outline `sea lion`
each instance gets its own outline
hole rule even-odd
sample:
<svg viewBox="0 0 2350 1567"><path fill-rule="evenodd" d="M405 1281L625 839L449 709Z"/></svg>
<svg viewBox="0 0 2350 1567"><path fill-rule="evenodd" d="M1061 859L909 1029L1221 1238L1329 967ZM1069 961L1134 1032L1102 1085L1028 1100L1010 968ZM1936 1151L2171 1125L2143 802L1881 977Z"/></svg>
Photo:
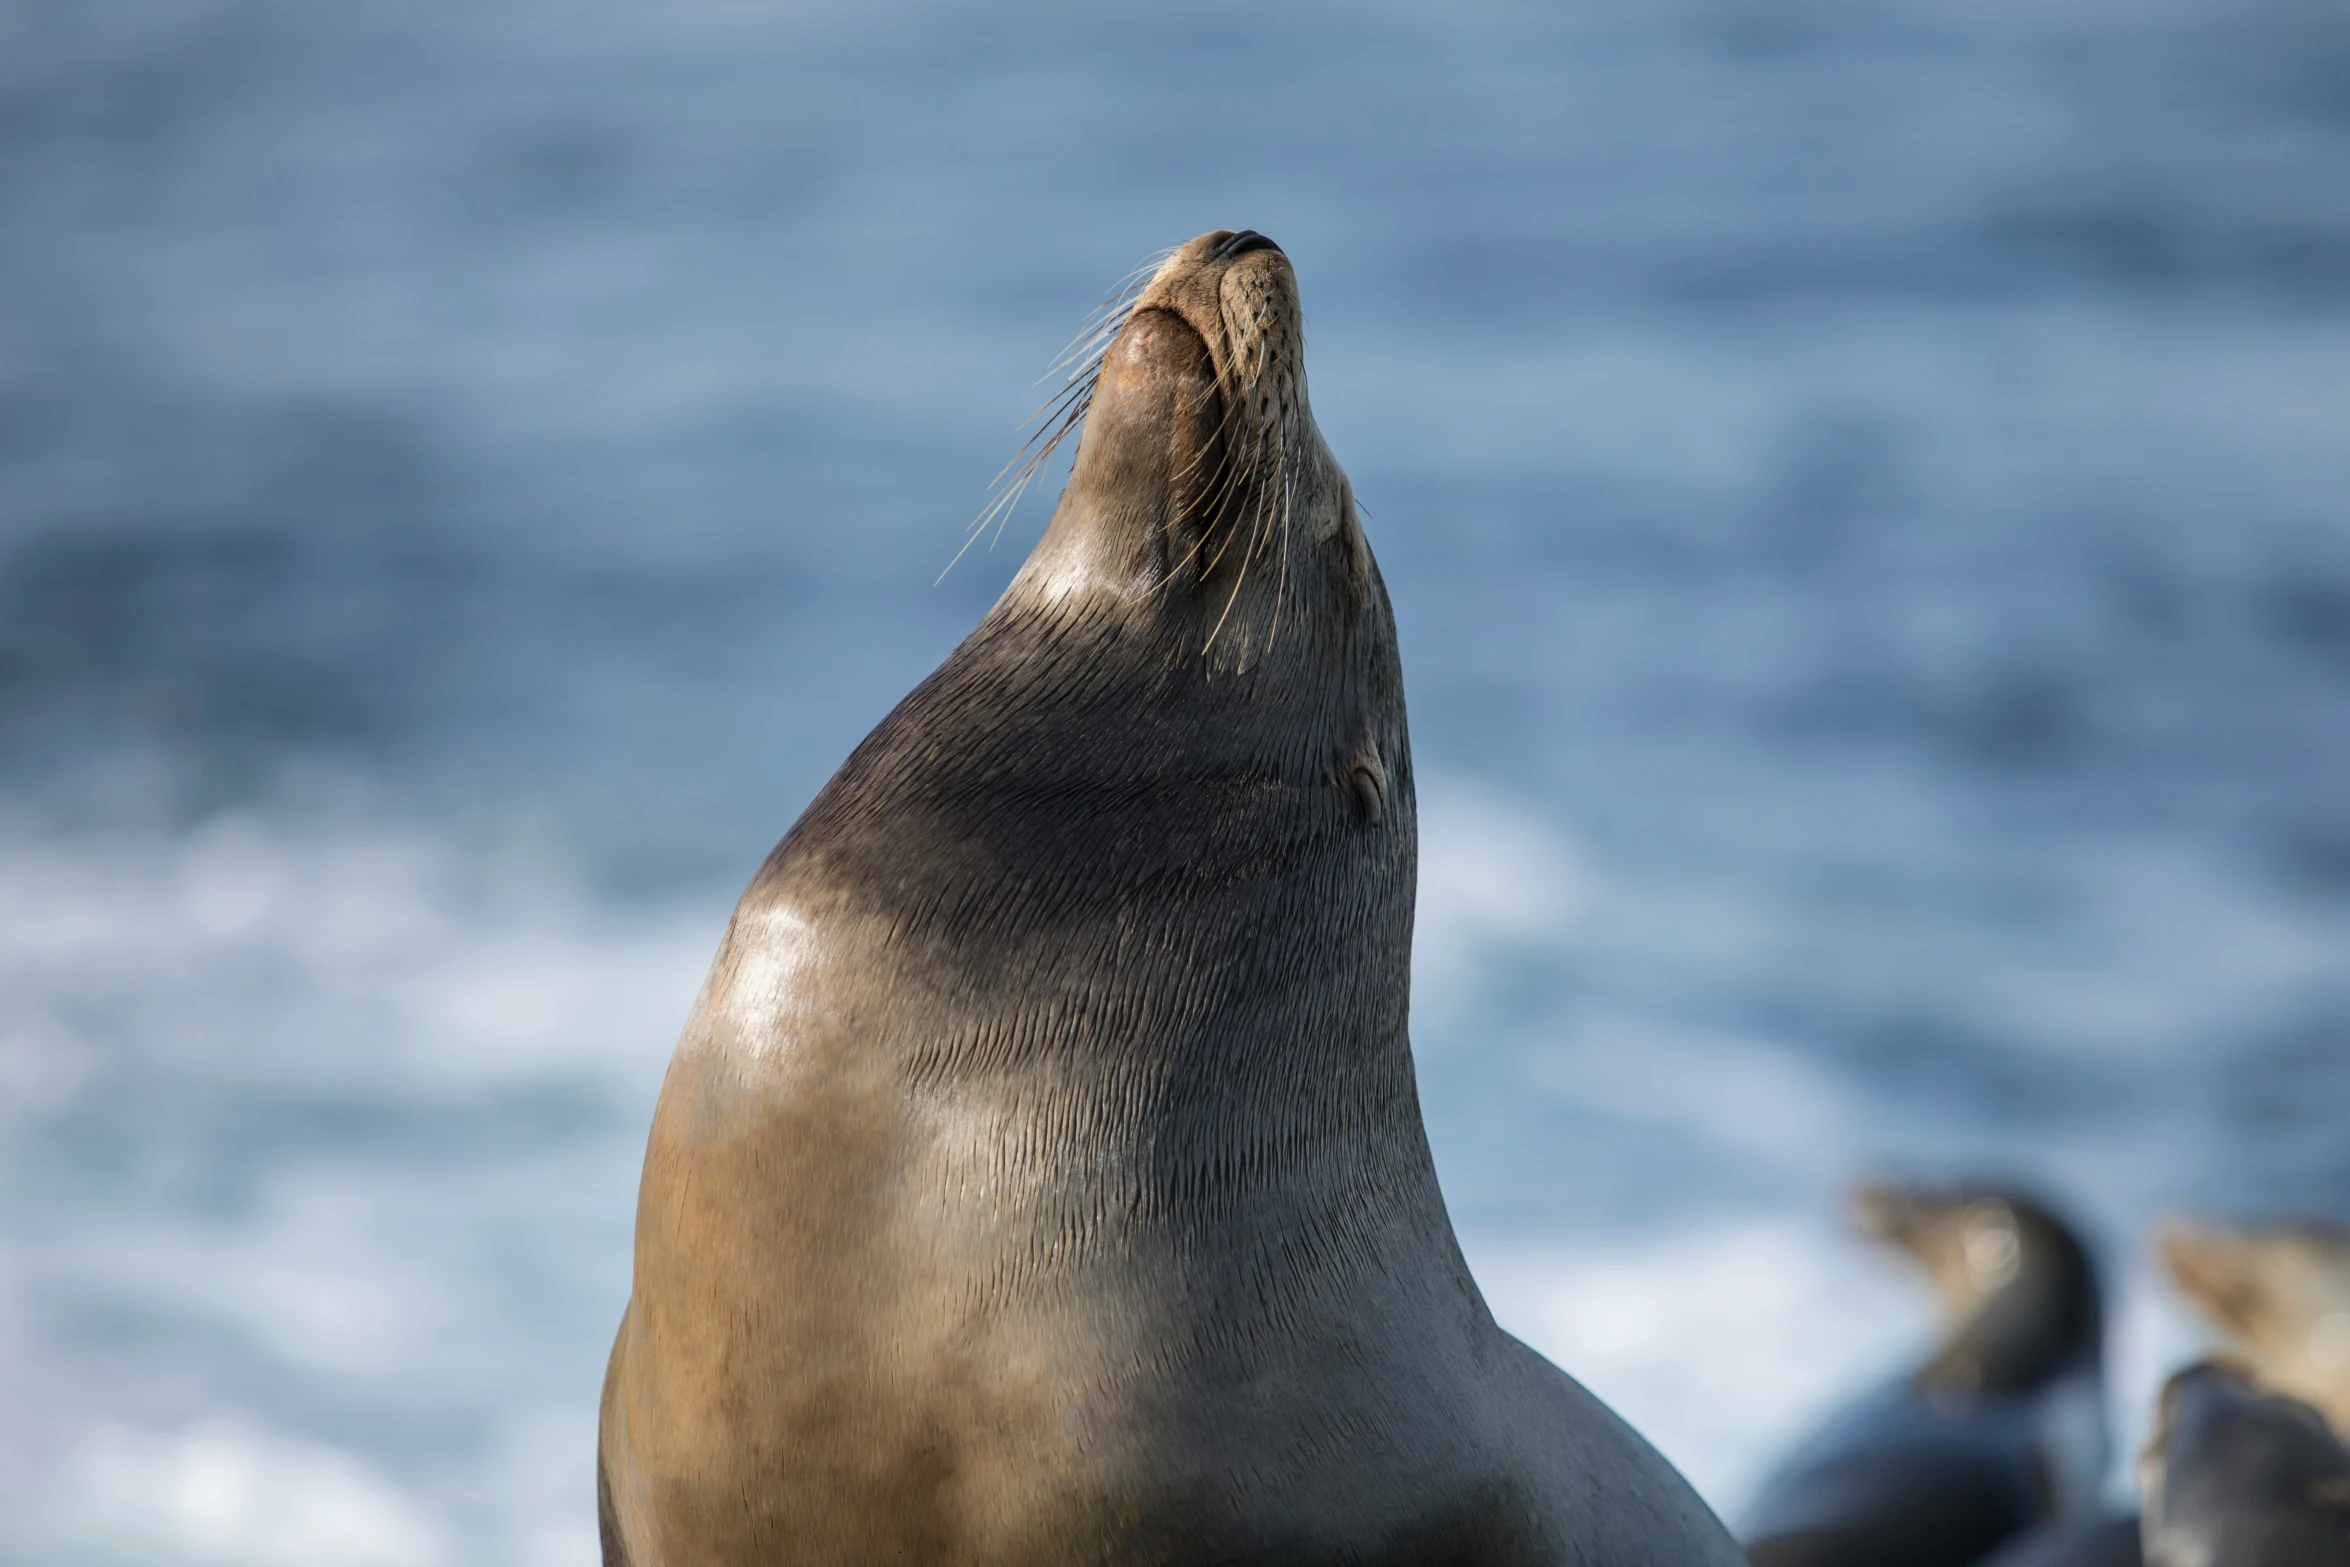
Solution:
<svg viewBox="0 0 2350 1567"><path fill-rule="evenodd" d="M2231 1358L2242 1361L2269 1388L2309 1402L2326 1415L2338 1432L2350 1437L2350 1235L2328 1225L2306 1222L2239 1229L2172 1219L2157 1232L2156 1250L2172 1280L2196 1310L2226 1337Z"/></svg>
<svg viewBox="0 0 2350 1567"><path fill-rule="evenodd" d="M2141 1460L2144 1558L2149 1567L2341 1567L2350 1561L2350 1453L2319 1411L2305 1402L2259 1389L2241 1369L2207 1360L2173 1375L2161 1394L2155 1431Z"/></svg>
<svg viewBox="0 0 2350 1567"><path fill-rule="evenodd" d="M1852 1207L1859 1226L1924 1269L1942 1299L1944 1333L1924 1365L1844 1408L1794 1452L1765 1488L1741 1532L1754 1567L1832 1567L1890 1562L1926 1567L1972 1563L2036 1525L2092 1517L2109 1450L2103 1396L2101 1298L2095 1262L2077 1234L2046 1205L2009 1189L1975 1186L1932 1188L1870 1184L1857 1190Z"/></svg>
<svg viewBox="0 0 2350 1567"><path fill-rule="evenodd" d="M1249 231L1209 233L1175 250L1117 317L1107 349L1077 378L1068 428L1083 420L1070 480L1043 539L981 625L860 744L760 869L738 907L670 1066L648 1140L631 1295L608 1370L599 1437L606 1561L651 1567L853 1561L1737 1564L1736 1546L1675 1470L1589 1393L1495 1326L1455 1242L1423 1132L1406 1024L1417 831L1401 672L1390 605L1344 475L1309 412L1295 276L1280 248Z"/></svg>

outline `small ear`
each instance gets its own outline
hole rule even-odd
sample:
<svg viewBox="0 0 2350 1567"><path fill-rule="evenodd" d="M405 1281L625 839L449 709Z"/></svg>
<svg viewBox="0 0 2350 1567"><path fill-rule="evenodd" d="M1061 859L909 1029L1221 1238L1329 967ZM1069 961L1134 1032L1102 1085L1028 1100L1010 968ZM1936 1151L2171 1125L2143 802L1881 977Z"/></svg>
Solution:
<svg viewBox="0 0 2350 1567"><path fill-rule="evenodd" d="M1367 825L1376 825L1384 819L1389 785L1388 775L1374 739L1366 737L1350 759L1344 771L1344 782L1357 815Z"/></svg>

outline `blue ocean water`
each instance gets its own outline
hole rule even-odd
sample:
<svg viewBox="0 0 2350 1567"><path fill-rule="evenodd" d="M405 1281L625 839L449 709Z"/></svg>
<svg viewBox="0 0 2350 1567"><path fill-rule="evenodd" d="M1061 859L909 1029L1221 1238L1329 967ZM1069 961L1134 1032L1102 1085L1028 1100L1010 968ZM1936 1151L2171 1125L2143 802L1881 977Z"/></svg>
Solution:
<svg viewBox="0 0 2350 1567"><path fill-rule="evenodd" d="M1837 1194L1861 1171L1990 1171L2037 1181L2082 1214L2116 1275L2115 1417L2126 1434L2192 1332L2145 1269L2143 1228L2161 1210L2350 1212L2350 15L2315 0L1609 0L1553 5L1013 5L85 0L0 6L0 1548L21 1563L590 1563L592 1403L626 1285L636 1159L664 1059L741 881L857 738L979 618L1037 533L1053 486L945 574L1057 351L1114 281L1153 251L1215 226L1270 232L1301 274L1316 413L1353 478L1401 620L1424 820L1413 1026L1430 1129L1456 1221L1500 1318L1613 1401L1733 1513L1776 1448L1930 1331L1923 1292L1842 1234Z"/></svg>

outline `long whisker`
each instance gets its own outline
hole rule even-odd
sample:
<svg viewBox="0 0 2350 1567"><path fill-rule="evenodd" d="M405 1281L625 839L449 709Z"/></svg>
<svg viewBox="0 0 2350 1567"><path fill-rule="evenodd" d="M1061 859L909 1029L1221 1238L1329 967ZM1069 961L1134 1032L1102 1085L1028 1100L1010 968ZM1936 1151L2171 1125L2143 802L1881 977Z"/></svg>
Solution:
<svg viewBox="0 0 2350 1567"><path fill-rule="evenodd" d="M1280 458L1278 425L1252 418L1244 451L1245 463L1235 463L1232 478L1235 485L1259 480ZM1261 338L1257 346L1256 361L1246 385L1252 399L1264 387L1269 345ZM1203 575L1213 575L1231 545L1244 530L1236 525L1219 545L1215 555L1204 568ZM1247 553L1253 553L1257 547L1256 533L1252 530ZM1273 464L1260 462L1260 453L1269 449ZM1243 578L1247 556L1244 552Z"/></svg>
<svg viewBox="0 0 2350 1567"><path fill-rule="evenodd" d="M968 529L966 540L938 577L940 582L993 523L994 539L999 539L1021 497L1063 442L1080 430L1097 390L1103 359L1144 287L1173 249L1158 252L1128 273L1089 316L1080 330L1040 377L1040 384L1061 374L1061 383L1025 423L1035 428L991 482L991 497Z"/></svg>
<svg viewBox="0 0 2350 1567"><path fill-rule="evenodd" d="M1285 599L1290 551L1289 544L1297 476L1296 464L1288 464L1284 478L1279 541L1276 546L1279 558L1279 574L1277 578L1275 603L1265 648L1269 656L1277 642Z"/></svg>
<svg viewBox="0 0 2350 1567"><path fill-rule="evenodd" d="M1236 602L1245 583L1249 559L1244 555L1233 589L1202 650L1203 656L1211 650L1224 624Z"/></svg>
<svg viewBox="0 0 2350 1567"><path fill-rule="evenodd" d="M1234 586L1203 648L1203 655L1212 649L1244 588L1250 564L1259 553L1269 531L1274 500L1273 485L1263 481L1276 479L1288 462L1289 435L1284 418L1260 420L1260 433L1251 444L1252 471L1249 476L1260 483L1260 497L1255 516L1244 525L1250 537L1242 555ZM1271 351L1270 336L1259 338L1248 389L1253 394L1261 394L1267 385ZM1237 525L1225 542L1225 550L1245 529ZM1259 468L1254 461L1261 450L1271 460ZM1207 567L1210 575L1225 552L1220 548L1215 561Z"/></svg>
<svg viewBox="0 0 2350 1567"><path fill-rule="evenodd" d="M940 582L993 522L997 539L1026 489L1061 444L1080 427L1091 402L1098 375L1070 386L1057 401L1058 423L1041 426L1024 447L1025 462L1017 453L1013 461L1020 466L1007 485L1003 475L1013 471L1010 463L997 477L995 494L970 527L965 541L937 578Z"/></svg>
<svg viewBox="0 0 2350 1567"><path fill-rule="evenodd" d="M1100 347L1122 326L1136 296L1172 252L1171 248L1158 252L1121 278L1089 316L1069 343L1038 378L1039 385L1072 364L1081 365L1094 359Z"/></svg>
<svg viewBox="0 0 2350 1567"><path fill-rule="evenodd" d="M1286 388L1280 424L1282 448L1279 475L1279 512L1273 545L1280 557L1274 605L1264 650L1268 656L1276 644L1283 621L1292 538L1296 525L1296 503L1308 448L1300 427L1305 417L1302 325L1292 351L1298 358L1297 380Z"/></svg>
<svg viewBox="0 0 2350 1567"><path fill-rule="evenodd" d="M1243 422L1248 409L1238 381L1226 389L1214 449L1218 454L1218 464L1195 508L1207 524L1184 555L1173 563L1163 586L1173 583L1182 571L1193 566L1210 543L1213 522L1255 471L1260 432L1253 420ZM1211 574L1223 555L1220 547L1216 556L1200 571L1203 577ZM1186 465L1186 474L1194 471L1207 454L1205 448Z"/></svg>

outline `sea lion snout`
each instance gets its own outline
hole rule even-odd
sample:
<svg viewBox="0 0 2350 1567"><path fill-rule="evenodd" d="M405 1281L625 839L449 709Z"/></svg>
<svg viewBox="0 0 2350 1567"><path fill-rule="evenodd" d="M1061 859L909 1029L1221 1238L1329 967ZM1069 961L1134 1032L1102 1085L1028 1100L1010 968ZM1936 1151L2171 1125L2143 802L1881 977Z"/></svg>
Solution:
<svg viewBox="0 0 2350 1567"><path fill-rule="evenodd" d="M1253 230L1242 230L1235 232L1219 231L1221 237L1216 239L1209 251L1209 258L1215 260L1228 260L1251 251L1268 249L1279 253L1282 248L1266 235Z"/></svg>
<svg viewBox="0 0 2350 1567"><path fill-rule="evenodd" d="M1870 1237L1887 1242L1896 1242L1902 1233L1907 1215L1905 1193L1891 1182L1867 1181L1856 1185L1848 1196L1848 1212L1854 1227Z"/></svg>
<svg viewBox="0 0 2350 1567"><path fill-rule="evenodd" d="M2243 1247L2233 1237L2219 1231L2176 1216L2166 1219L2155 1233L2155 1252L2173 1283L2221 1326L2241 1333L2254 1326L2256 1303L2247 1282L2248 1269Z"/></svg>
<svg viewBox="0 0 2350 1567"><path fill-rule="evenodd" d="M1084 420L1069 487L1026 577L1026 589L1047 603L1085 603L1104 589L1122 602L1127 623L1172 633L1232 670L1256 665L1276 645L1282 621L1346 623L1362 610L1372 570L1346 477L1316 428L1306 396L1302 316L1295 273L1280 246L1256 230L1215 230L1172 250L1120 312L1097 361L1079 373L1073 417Z"/></svg>

